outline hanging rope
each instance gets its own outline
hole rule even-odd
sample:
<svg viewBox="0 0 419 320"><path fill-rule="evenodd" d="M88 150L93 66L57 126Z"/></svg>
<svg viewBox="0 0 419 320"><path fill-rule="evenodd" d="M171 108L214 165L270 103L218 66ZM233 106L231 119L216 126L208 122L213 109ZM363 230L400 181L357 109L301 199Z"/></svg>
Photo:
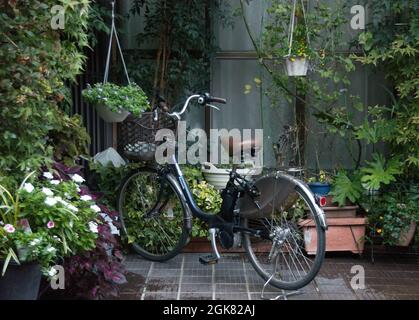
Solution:
<svg viewBox="0 0 419 320"><path fill-rule="evenodd" d="M293 8L290 19L290 20L289 32L288 37L289 48L288 55L284 56L287 57L291 56L293 40L293 36L295 28L295 21L297 4L297 0L293 0ZM305 25L307 41L307 45L310 46L310 42L307 23L306 12L305 8L304 7L304 0L301 0L301 4L303 15ZM307 2L307 7L308 9L309 2Z"/></svg>
<svg viewBox="0 0 419 320"><path fill-rule="evenodd" d="M110 59L111 53L113 35L115 35L116 41L118 47L122 62L125 74L128 84L131 84L126 66L120 43L119 40L115 25L115 12L114 14L115 8L115 3L116 2L112 1L112 19L111 30L110 34L109 41L107 56L104 75L103 84L107 83L109 74Z"/></svg>

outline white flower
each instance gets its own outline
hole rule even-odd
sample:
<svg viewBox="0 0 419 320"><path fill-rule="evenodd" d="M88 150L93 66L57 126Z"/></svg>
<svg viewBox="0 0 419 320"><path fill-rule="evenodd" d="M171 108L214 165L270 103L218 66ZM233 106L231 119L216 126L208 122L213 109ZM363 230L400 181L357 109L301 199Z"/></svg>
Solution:
<svg viewBox="0 0 419 320"><path fill-rule="evenodd" d="M51 189L44 187L43 186L42 191L43 193L48 196L53 196L54 194L51 190Z"/></svg>
<svg viewBox="0 0 419 320"><path fill-rule="evenodd" d="M52 253L56 251L57 250L53 247L49 247L45 250L49 253Z"/></svg>
<svg viewBox="0 0 419 320"><path fill-rule="evenodd" d="M48 275L51 277L55 276L56 275L58 271L53 267L48 271Z"/></svg>
<svg viewBox="0 0 419 320"><path fill-rule="evenodd" d="M96 233L98 233L98 227L97 223L96 223L92 221L88 223L89 228L91 232Z"/></svg>
<svg viewBox="0 0 419 320"><path fill-rule="evenodd" d="M51 197L47 197L44 202L49 206L52 206L56 204L57 202L57 200L56 199Z"/></svg>
<svg viewBox="0 0 419 320"><path fill-rule="evenodd" d="M30 183L25 183L23 189L24 187L24 190L28 192L29 193L30 193L34 190L34 186Z"/></svg>
<svg viewBox="0 0 419 320"><path fill-rule="evenodd" d="M96 205L93 205L89 207L96 212L100 212L101 211L100 207Z"/></svg>
<svg viewBox="0 0 419 320"><path fill-rule="evenodd" d="M86 180L84 178L77 174L73 174L71 177L74 182L78 183L82 183Z"/></svg>
<svg viewBox="0 0 419 320"><path fill-rule="evenodd" d="M44 177L48 179L53 179L53 175L49 172L43 172L43 177Z"/></svg>
<svg viewBox="0 0 419 320"><path fill-rule="evenodd" d="M84 195L79 198L84 201L88 201L92 200L92 197L89 195Z"/></svg>
<svg viewBox="0 0 419 320"><path fill-rule="evenodd" d="M29 243L31 244L29 245L34 246L40 243L41 241L41 239L37 238L36 238Z"/></svg>
<svg viewBox="0 0 419 320"><path fill-rule="evenodd" d="M57 180L55 179L50 181L51 184L56 185L60 184L60 180Z"/></svg>
<svg viewBox="0 0 419 320"><path fill-rule="evenodd" d="M78 212L78 208L71 204L69 204L67 203L66 207L70 210L76 212Z"/></svg>
<svg viewBox="0 0 419 320"><path fill-rule="evenodd" d="M109 224L110 228L112 234L120 235L120 233L118 229L112 224Z"/></svg>

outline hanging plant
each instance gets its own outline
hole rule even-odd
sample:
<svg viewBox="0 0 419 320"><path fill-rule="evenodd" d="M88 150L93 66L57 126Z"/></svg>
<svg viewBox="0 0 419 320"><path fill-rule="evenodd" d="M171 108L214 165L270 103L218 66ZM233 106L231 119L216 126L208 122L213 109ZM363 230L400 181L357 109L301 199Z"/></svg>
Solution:
<svg viewBox="0 0 419 320"><path fill-rule="evenodd" d="M297 0L293 0L293 9L291 13L288 40L288 51L284 58L285 58L285 66L288 76L306 76L309 68L310 48L310 43L307 25L306 15L303 0L301 0L301 4L297 4Z"/></svg>
<svg viewBox="0 0 419 320"><path fill-rule="evenodd" d="M88 102L96 105L98 112L102 106L111 112L125 118L120 121L124 120L129 113L133 114L134 116L138 116L143 112L151 108L144 91L135 83L131 83L126 86L121 86L111 83L97 83L93 86L89 85L83 92L83 96Z"/></svg>
<svg viewBox="0 0 419 320"><path fill-rule="evenodd" d="M107 56L103 83L97 83L92 87L89 85L83 92L83 97L90 103L95 104L96 110L99 116L106 122L122 122L131 112L134 116L138 116L144 111L150 109L150 105L144 92L139 86L130 81L126 66L115 25L115 15L114 11L115 3L112 1L112 21ZM110 60L113 36L115 36L116 43L120 54L123 67L128 84L127 86L120 86L112 83L108 83Z"/></svg>

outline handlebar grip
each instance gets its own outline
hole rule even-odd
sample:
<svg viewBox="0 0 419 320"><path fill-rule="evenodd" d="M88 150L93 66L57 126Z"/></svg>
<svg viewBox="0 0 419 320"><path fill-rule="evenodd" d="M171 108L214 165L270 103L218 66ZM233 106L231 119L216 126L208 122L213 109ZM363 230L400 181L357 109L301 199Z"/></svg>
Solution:
<svg viewBox="0 0 419 320"><path fill-rule="evenodd" d="M208 98L207 101L208 102L213 102L217 103L226 104L227 102L227 100L223 98L216 97L212 97L212 96Z"/></svg>

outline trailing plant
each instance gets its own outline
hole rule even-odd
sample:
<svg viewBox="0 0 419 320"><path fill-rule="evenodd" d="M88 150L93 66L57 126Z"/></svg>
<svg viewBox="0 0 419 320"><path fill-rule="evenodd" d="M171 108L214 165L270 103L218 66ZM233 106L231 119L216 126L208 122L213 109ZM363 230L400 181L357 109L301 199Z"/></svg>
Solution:
<svg viewBox="0 0 419 320"><path fill-rule="evenodd" d="M150 105L145 94L141 88L134 83L132 83L126 86L121 86L111 83L96 83L93 87L88 84L86 89L83 92L83 96L87 102L94 104L102 104L109 108L111 111L119 113L127 110L135 116L139 116L141 113L150 109Z"/></svg>

